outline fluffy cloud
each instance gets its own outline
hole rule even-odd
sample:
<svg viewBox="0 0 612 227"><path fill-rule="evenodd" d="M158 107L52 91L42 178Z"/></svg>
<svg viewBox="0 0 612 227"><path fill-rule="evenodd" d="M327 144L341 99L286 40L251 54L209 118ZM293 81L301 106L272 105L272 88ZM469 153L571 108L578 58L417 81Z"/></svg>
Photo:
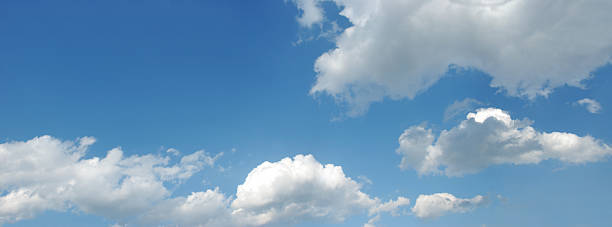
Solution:
<svg viewBox="0 0 612 227"><path fill-rule="evenodd" d="M472 210L487 203L486 198L480 195L478 195L470 199L457 198L451 194L445 193L438 193L430 195L419 195L412 210L414 215L420 218L436 218L444 215L448 213L464 213Z"/></svg>
<svg viewBox="0 0 612 227"><path fill-rule="evenodd" d="M377 200L360 191L360 185L344 175L341 167L330 164L323 166L310 155L305 156L299 155L293 159L287 158L275 163L265 162L251 171L243 184L238 186L235 200L231 203L235 213L252 218L252 223L265 224L273 221L296 222L296 220L311 219L327 219L335 221L342 221L349 215L365 210L378 204Z"/></svg>
<svg viewBox="0 0 612 227"><path fill-rule="evenodd" d="M185 225L222 226L258 226L274 224L293 224L308 220L315 220L340 222L353 215L366 212L378 220L380 214L387 212L397 216L399 208L410 204L409 200L403 197L383 203L377 198L373 198L360 191L361 186L350 178L346 177L341 167L330 164L322 165L311 155L298 155L293 158L285 158L277 162L264 162L252 170L245 179L244 183L238 186L236 196L232 201L216 190L194 193L187 198L179 197L160 204L157 208L144 217L150 221L160 222L164 220Z"/></svg>
<svg viewBox="0 0 612 227"><path fill-rule="evenodd" d="M602 160L612 154L612 148L598 140L588 135L582 137L571 133L561 132L539 132L530 126L531 122L527 120L515 120L506 112L500 109L488 108L476 110L476 113L469 113L466 119L457 126L448 130L444 130L436 137L431 130L421 126L414 126L406 129L399 139L399 148L395 151L403 157L400 165L401 169L413 168L421 174L434 174L443 173L449 176L458 176L477 172L490 165L507 164L535 164L545 160L552 159L572 164L580 164Z"/></svg>
<svg viewBox="0 0 612 227"><path fill-rule="evenodd" d="M231 199L227 197L216 188L213 190L207 190L203 192L194 192L190 195L186 197L177 197L161 202L151 210L142 216L140 221L150 226L154 225L163 224L185 226L213 226L226 227L241 226L238 217L233 217L229 206ZM247 225L245 222L242 226Z"/></svg>
<svg viewBox="0 0 612 227"><path fill-rule="evenodd" d="M96 139L89 137L83 137L76 142L59 140L49 136L42 136L23 142L11 142L0 144L0 223L13 222L32 217L38 213L47 210L63 211L71 208L117 220L123 220L131 218L147 210L155 204L167 198L171 194L164 186L164 182L178 182L190 177L207 165L212 165L211 158L201 151L185 156L176 165L169 165L170 158L152 155L137 155L125 157L120 147L110 150L105 157L84 158L88 146L94 143Z"/></svg>
<svg viewBox="0 0 612 227"><path fill-rule="evenodd" d="M572 1L568 0L543 0L539 1L517 0L420 0L412 1L390 0L294 0L303 13L298 19L303 26L324 22L323 11L318 3L326 1L335 2L341 9L340 15L345 17L353 24L344 30L335 40L336 47L321 55L316 61L314 67L317 77L316 82L311 89L311 94L327 94L350 107L347 114L353 116L361 114L366 111L370 103L379 101L386 97L394 99L410 98L427 89L444 75L450 65L476 68L492 75L491 86L505 90L509 95L533 98L539 95L547 95L555 88L563 85L580 86L581 81L589 77L591 71L610 62L612 51L612 25L603 21L612 21L612 2L605 0Z"/></svg>
<svg viewBox="0 0 612 227"><path fill-rule="evenodd" d="M352 215L363 213L373 218L371 224L380 218L380 214L386 212L396 215L400 214L399 209L410 204L409 200L403 197L384 202L361 191L361 185L345 175L341 167L330 164L322 165L311 155L300 155L275 162L264 162L249 173L243 184L239 185L235 196L227 196L217 189L195 192L188 196L172 196L165 184L179 184L207 166L213 166L221 154L210 156L203 151L198 151L174 161L169 157L153 155L141 155L125 156L120 148L109 150L105 157L84 158L88 148L96 140L90 137L84 137L75 142L59 140L49 136L43 136L22 142L0 143L0 225L34 217L38 213L48 210L65 211L69 210L86 212L120 222L141 225L226 226L257 226L273 224L290 224L308 220L340 222ZM168 152L174 156L177 152Z"/></svg>
<svg viewBox="0 0 612 227"><path fill-rule="evenodd" d="M575 102L576 105L580 105L585 107L589 112L595 114L600 112L602 108L600 103L595 100L587 98L585 98Z"/></svg>

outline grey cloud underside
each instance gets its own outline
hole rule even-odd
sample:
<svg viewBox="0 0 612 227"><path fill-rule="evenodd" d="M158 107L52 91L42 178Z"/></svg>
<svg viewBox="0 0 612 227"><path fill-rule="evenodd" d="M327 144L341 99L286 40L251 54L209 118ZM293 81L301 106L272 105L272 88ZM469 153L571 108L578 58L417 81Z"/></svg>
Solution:
<svg viewBox="0 0 612 227"><path fill-rule="evenodd" d="M438 135L433 135L432 130L421 126L413 126L405 130L399 138L399 145L396 152L402 156L400 167L404 169L413 168L420 174L444 174L448 176L458 176L475 173L491 165L510 164L518 165L539 163L545 160L556 160L570 164L579 164L604 160L612 154L612 148L603 142L588 135L580 136L565 132L540 132L533 128L529 120L520 120L512 119L508 113L500 109L492 108L485 108L469 114L458 126L443 131Z"/></svg>
<svg viewBox="0 0 612 227"><path fill-rule="evenodd" d="M302 25L307 26L328 21L323 17L305 17L312 14L317 15L323 12L320 7L322 2L335 2L341 9L340 15L345 17L353 24L341 33L335 41L336 47L322 54L316 61L314 67L317 77L316 82L311 90L311 94L327 94L350 107L346 115L353 116L364 114L370 103L380 101L386 97L393 99L413 98L430 87L444 75L450 65L465 67L474 67L487 73L492 77L491 86L497 87L511 95L531 98L548 95L554 88L565 85L581 87L581 81L588 78L593 70L610 62L612 51L612 23L605 23L612 20L612 2L605 0L574 1L570 0L544 0L540 1L518 0L497 1L483 0L419 0L415 1L387 0L348 1L344 0L294 0L303 13L299 20Z"/></svg>

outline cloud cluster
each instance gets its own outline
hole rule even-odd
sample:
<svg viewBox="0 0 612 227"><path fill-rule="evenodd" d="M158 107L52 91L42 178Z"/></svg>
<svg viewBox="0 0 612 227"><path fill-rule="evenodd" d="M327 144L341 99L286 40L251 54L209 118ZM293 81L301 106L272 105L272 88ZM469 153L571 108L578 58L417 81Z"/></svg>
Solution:
<svg viewBox="0 0 612 227"><path fill-rule="evenodd" d="M394 99L412 98L430 87L444 75L450 66L473 67L490 74L492 78L491 86L500 88L510 95L533 98L539 95L547 96L555 87L566 85L577 86L595 69L610 62L612 51L612 25L602 21L612 21L612 2L605 0L574 1L570 0L543 0L539 1L517 0L419 0L413 1L391 0L295 0L299 9L303 12L299 20L303 26L326 22L320 2L333 2L341 8L340 15L347 18L352 25L344 30L335 40L336 47L321 55L315 62L316 82L311 89L311 94L326 94L349 106L348 115L355 116L364 113L372 102L380 101L386 97Z"/></svg>
<svg viewBox="0 0 612 227"><path fill-rule="evenodd" d="M170 193L164 186L164 182L177 182L187 179L207 165L212 165L207 155L202 151L185 156L176 165L169 165L170 158L151 155L133 156L125 157L120 147L110 150L104 158L83 159L89 145L94 143L96 139L89 137L80 138L76 143L69 141L64 142L49 136L42 136L23 142L11 142L0 144L0 196L0 223L13 222L32 217L45 210L65 210L75 207L82 211L117 220L129 218L146 210L153 204L167 197Z"/></svg>
<svg viewBox="0 0 612 227"><path fill-rule="evenodd" d="M101 216L122 223L141 225L222 226L259 226L273 224L290 224L310 220L341 222L350 216L362 213L372 217L371 224L380 218L381 213L400 214L399 209L410 204L409 200L403 197L384 202L361 191L361 185L345 175L341 167L330 164L322 165L311 155L300 155L275 162L264 162L250 172L243 183L237 187L236 195L228 197L217 188L196 192L188 196L172 196L165 184L179 184L207 166L213 166L220 155L210 156L203 151L198 151L174 161L168 156L146 155L125 156L119 147L108 151L105 157L84 158L88 148L96 140L90 137L84 137L75 142L59 140L49 136L42 136L26 141L9 142L0 144L0 225L34 217L38 213L48 210L63 211L79 211ZM168 152L174 156L179 152Z"/></svg>
<svg viewBox="0 0 612 227"><path fill-rule="evenodd" d="M193 226L210 226L229 227L240 226L241 220L237 220L233 217L229 205L232 199L220 192L217 187L213 190L208 190L201 192L194 192L190 195L186 197L177 197L165 200L159 203L140 217L139 221L143 226L166 225Z"/></svg>
<svg viewBox="0 0 612 227"><path fill-rule="evenodd" d="M341 167L330 164L322 165L311 155L298 155L293 158L285 158L277 162L264 162L250 172L243 183L237 187L237 192L234 199L228 198L222 194L217 189L194 193L187 198L179 197L163 203L147 215L145 219L157 222L168 221L184 225L223 226L258 226L274 224L293 224L308 220L314 220L340 222L353 215L366 212L371 216L377 216L381 213L386 212L397 214L400 207L410 205L409 200L403 197L383 203L378 198L370 196L360 191L361 186L350 178L346 177Z"/></svg>
<svg viewBox="0 0 612 227"><path fill-rule="evenodd" d="M470 199L466 199L458 198L450 194L446 193L436 193L431 195L419 195L412 210L415 216L422 218L436 218L444 215L448 213L464 213L472 210L487 203L486 198L480 195L478 195Z"/></svg>
<svg viewBox="0 0 612 227"><path fill-rule="evenodd" d="M436 137L431 130L421 126L413 126L405 130L399 138L399 147L395 151L403 157L400 165L402 169L413 168L421 174L436 174L443 173L448 176L460 176L466 174L475 173L491 165L510 164L518 165L525 164L534 164L551 159L572 164L579 164L603 160L612 154L612 147L588 135L582 137L571 133L561 132L539 132L530 126L531 121L512 119L508 113L500 109L492 108L484 108L468 114L466 119L457 126L448 130L444 130Z"/></svg>

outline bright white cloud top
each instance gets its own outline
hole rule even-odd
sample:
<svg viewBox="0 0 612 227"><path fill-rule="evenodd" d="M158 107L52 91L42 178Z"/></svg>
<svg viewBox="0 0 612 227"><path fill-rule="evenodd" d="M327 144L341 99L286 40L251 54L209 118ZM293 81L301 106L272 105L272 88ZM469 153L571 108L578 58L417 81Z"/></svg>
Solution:
<svg viewBox="0 0 612 227"><path fill-rule="evenodd" d="M400 165L402 169L414 168L419 174L444 174L448 176L460 176L466 174L475 173L491 165L510 164L518 165L527 164L536 164L546 160L558 160L565 163L574 164L579 164L603 160L612 154L612 147L588 135L582 137L571 133L561 132L540 132L530 126L530 120L513 120L508 113L500 109L492 108L483 108L467 115L467 119L462 121L459 125L448 130L444 130L436 137L431 130L421 126L413 126L405 130L399 138L399 147L395 151L403 157Z"/></svg>
<svg viewBox="0 0 612 227"><path fill-rule="evenodd" d="M444 215L448 213L463 213L468 212L474 209L487 203L487 199L480 195L478 195L470 199L457 198L451 194L445 193L437 193L430 195L419 195L412 210L415 216L422 218L436 218Z"/></svg>
<svg viewBox="0 0 612 227"><path fill-rule="evenodd" d="M491 86L500 88L510 95L533 98L539 95L547 96L555 87L566 85L581 87L581 81L587 78L593 70L610 62L612 51L612 24L603 21L612 21L612 2L605 0L572 1L568 0L544 0L540 1L518 0L419 0L413 1L383 0L348 1L344 0L293 0L303 13L297 20L304 26L325 22L321 7L322 2L333 2L341 8L340 15L346 17L352 24L335 39L336 47L321 55L315 62L316 82L311 90L311 94L326 94L335 98L338 102L348 104L350 109L347 114L353 116L364 113L372 102L380 101L386 97L394 99L411 98L429 88L444 75L450 65L465 67L474 67L491 75L492 79Z"/></svg>
<svg viewBox="0 0 612 227"><path fill-rule="evenodd" d="M306 156L299 155L292 158L286 158L274 163L264 162L250 172L243 184L238 186L235 200L231 203L235 214L239 214L253 219L251 223L264 224L277 220L287 219L287 222L295 222L302 219L328 219L340 222L350 215L366 210L377 205L381 202L371 198L366 194L360 191L361 185L344 175L341 167L330 164L323 166L310 155Z"/></svg>
<svg viewBox="0 0 612 227"><path fill-rule="evenodd" d="M124 156L120 148L111 149L105 157L84 158L88 148L96 140L90 137L83 137L76 142L59 140L50 136L42 136L26 141L0 143L0 224L11 223L30 218L46 210L63 211L79 211L100 216L122 223L142 225L176 224L184 226L255 226L299 223L305 220L318 220L332 222L341 222L352 215L367 214L371 219L364 225L371 226L380 218L381 213L401 215L400 208L410 205L409 199L402 197L384 202L361 191L361 185L345 175L341 167L330 164L322 165L311 155L298 155L293 158L285 158L277 162L264 162L250 172L243 183L238 186L235 196L227 196L217 189L195 192L188 196L173 196L166 184L179 184L206 167L213 167L218 156L210 156L202 150L183 156L173 164L170 156L148 155Z"/></svg>

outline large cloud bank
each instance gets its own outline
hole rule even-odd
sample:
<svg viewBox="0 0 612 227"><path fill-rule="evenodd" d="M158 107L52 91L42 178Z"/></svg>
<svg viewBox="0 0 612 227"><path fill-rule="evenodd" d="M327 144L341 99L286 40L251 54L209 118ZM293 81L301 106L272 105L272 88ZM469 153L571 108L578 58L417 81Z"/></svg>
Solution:
<svg viewBox="0 0 612 227"><path fill-rule="evenodd" d="M448 70L449 64L464 67L474 67L493 76L491 86L497 87L514 96L533 97L549 94L553 88L564 85L577 86L595 69L610 62L612 51L612 17L612 2L607 0L588 0L584 1L560 0L418 0L411 1L392 0L293 0L302 13L298 19L301 25L309 27L314 24L326 23L321 6L322 2L333 2L341 8L340 15L346 17L352 24L335 39L336 47L321 55L315 62L316 82L311 90L311 94L326 94L334 97L338 102L348 104L349 108L348 115L359 115L366 111L370 103L389 97L393 99L411 98L430 87Z"/></svg>
<svg viewBox="0 0 612 227"><path fill-rule="evenodd" d="M372 226L385 213L401 216L401 208L410 205L410 200L402 196L385 202L361 191L361 185L345 175L341 167L330 164L321 164L311 155L300 155L275 162L264 162L251 171L233 196L227 196L217 188L194 192L187 196L172 196L172 192L167 187L178 185L206 167L212 167L221 155L211 156L201 151L175 158L157 155L139 155L125 156L119 147L108 151L105 157L85 158L89 146L95 142L95 138L83 137L76 141L64 141L48 136L42 136L26 141L14 141L0 144L0 225L34 217L38 214L47 210L84 212L131 225L230 226L258 226L291 224L315 220L331 222L341 222L354 215L366 215L371 218L364 226ZM168 152L176 157L178 152Z"/></svg>
<svg viewBox="0 0 612 227"><path fill-rule="evenodd" d="M492 108L483 108L469 114L459 125L448 130L444 130L436 137L431 130L421 126L413 126L405 130L399 138L399 147L395 151L403 157L400 165L402 169L413 168L421 174L437 174L442 173L448 176L460 176L466 174L475 173L491 165L508 164L520 165L525 164L536 164L542 161L550 159L572 164L579 164L603 160L612 154L612 147L588 135L582 137L571 133L561 132L540 132L530 126L530 120L513 120L508 113L500 109Z"/></svg>

